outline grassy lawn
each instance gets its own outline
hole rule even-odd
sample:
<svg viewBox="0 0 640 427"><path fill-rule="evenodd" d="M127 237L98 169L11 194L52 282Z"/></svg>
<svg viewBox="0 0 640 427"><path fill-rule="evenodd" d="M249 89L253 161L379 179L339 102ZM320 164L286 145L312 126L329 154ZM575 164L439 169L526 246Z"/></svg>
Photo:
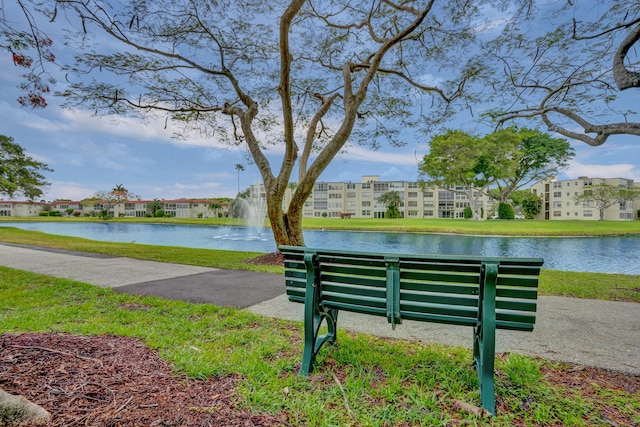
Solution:
<svg viewBox="0 0 640 427"><path fill-rule="evenodd" d="M239 375L240 405L254 411L277 413L285 411L292 424L313 426L482 425L486 422L455 408L455 400L479 405L478 377L471 366L471 352L464 349L385 339L339 331L339 345L324 348L319 355L320 366L309 379L296 376L301 358L301 324L262 317L242 310L122 294L82 283L0 267L0 332L62 332L87 335L110 334L139 337L173 365L176 371L199 379L215 375ZM531 425L612 425L605 420L617 420L618 425L640 424L640 396L599 380L584 378L580 372L571 372L571 367L508 353L497 358L496 393L498 397L498 414L490 421L493 426ZM558 377L571 379L573 385L568 388Z"/></svg>

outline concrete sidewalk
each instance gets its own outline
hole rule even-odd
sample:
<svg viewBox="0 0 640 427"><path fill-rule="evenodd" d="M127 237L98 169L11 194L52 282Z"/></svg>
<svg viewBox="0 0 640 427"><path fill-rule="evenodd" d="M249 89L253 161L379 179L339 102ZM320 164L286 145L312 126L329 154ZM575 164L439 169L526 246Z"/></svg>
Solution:
<svg viewBox="0 0 640 427"><path fill-rule="evenodd" d="M284 294L284 279L281 275L215 269L59 250L0 244L0 265L28 271L76 280L133 294L151 295L200 303L209 303L247 309L260 315L298 321L303 320L303 305L289 302ZM513 352L581 365L593 366L640 375L640 304L556 297L540 297L536 326L533 333L498 330L497 335L497 352ZM343 312L339 318L339 327L384 337L416 340L470 348L472 343L472 328L465 327L406 321L395 330L382 318Z"/></svg>

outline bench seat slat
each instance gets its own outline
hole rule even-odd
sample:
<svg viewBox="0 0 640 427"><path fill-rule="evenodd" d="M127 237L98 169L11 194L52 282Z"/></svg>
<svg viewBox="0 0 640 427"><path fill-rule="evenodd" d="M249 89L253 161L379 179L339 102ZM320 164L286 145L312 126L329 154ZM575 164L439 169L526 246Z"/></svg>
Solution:
<svg viewBox="0 0 640 427"><path fill-rule="evenodd" d="M496 307L497 309L517 311L532 312L536 312L537 305L535 301L526 300L524 301L520 300L504 299L497 298L496 301Z"/></svg>
<svg viewBox="0 0 640 427"><path fill-rule="evenodd" d="M408 292L401 289L400 296L400 302L418 302L425 303L444 304L455 305L472 306L477 307L478 303L478 299L477 295L466 295L442 293L424 293Z"/></svg>
<svg viewBox="0 0 640 427"><path fill-rule="evenodd" d="M342 283L346 285L358 285L372 287L377 287L384 288L386 285L386 281L385 277L372 277L354 276L344 275L326 274L322 273L321 278L324 287L324 283L333 283L337 284Z"/></svg>
<svg viewBox="0 0 640 427"><path fill-rule="evenodd" d="M335 284L326 281L322 288L322 295L325 296L326 294L352 296L357 297L361 295L365 297L374 297L384 299L386 296L386 289L379 287L352 285L346 285L341 283Z"/></svg>
<svg viewBox="0 0 640 427"><path fill-rule="evenodd" d="M323 264L322 274L326 274L333 273L337 274L353 276L374 277L386 277L386 269L383 267L370 268L362 267L354 267L332 264Z"/></svg>
<svg viewBox="0 0 640 427"><path fill-rule="evenodd" d="M496 291L496 297L507 298L533 299L537 299L537 288L529 288L525 289L500 287Z"/></svg>
<svg viewBox="0 0 640 427"><path fill-rule="evenodd" d="M530 276L521 276L517 277L511 276L505 276L499 275L497 285L498 287L503 286L529 287L533 288L538 286L538 278Z"/></svg>
<svg viewBox="0 0 640 427"><path fill-rule="evenodd" d="M474 274L440 271L435 271L431 270L427 271L407 270L401 270L401 279L428 282L442 282L473 283L477 284L479 281L479 272L475 270Z"/></svg>
<svg viewBox="0 0 640 427"><path fill-rule="evenodd" d="M429 292L468 295L478 295L479 286L476 284L440 283L426 283L407 281L401 279L400 284L400 289L405 291Z"/></svg>

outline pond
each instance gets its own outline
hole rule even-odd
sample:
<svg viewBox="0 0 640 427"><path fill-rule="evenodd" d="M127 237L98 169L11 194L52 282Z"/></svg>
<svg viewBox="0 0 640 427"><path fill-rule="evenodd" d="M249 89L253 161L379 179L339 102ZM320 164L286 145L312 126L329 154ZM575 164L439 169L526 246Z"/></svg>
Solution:
<svg viewBox="0 0 640 427"><path fill-rule="evenodd" d="M410 233L342 231L304 230L305 242L309 247L404 253L460 254L464 255L540 257L545 259L544 268L558 270L632 274L640 274L640 236L570 237L555 238L535 237L508 237ZM53 234L87 238L93 240L214 249L265 252L273 252L276 248L270 229L265 229L261 233L246 227L122 223L114 222L87 222L69 223L47 222L1 222L0 226L14 227Z"/></svg>

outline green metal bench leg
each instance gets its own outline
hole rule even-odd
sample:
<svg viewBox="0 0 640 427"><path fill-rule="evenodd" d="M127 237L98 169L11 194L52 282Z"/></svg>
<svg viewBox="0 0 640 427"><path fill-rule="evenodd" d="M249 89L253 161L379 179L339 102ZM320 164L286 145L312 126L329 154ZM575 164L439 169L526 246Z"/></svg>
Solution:
<svg viewBox="0 0 640 427"><path fill-rule="evenodd" d="M495 360L495 341L496 319L495 313L496 305L496 288L498 269L498 264L483 264L480 288L478 315L478 325L474 330L474 360L478 374L480 387L481 406L491 414L495 414L494 362Z"/></svg>
<svg viewBox="0 0 640 427"><path fill-rule="evenodd" d="M302 365L301 364L300 375L307 376L312 371L315 358L322 345L328 342L336 342L337 322L338 311L334 309L324 309L321 304L320 292L319 283L319 269L316 255L312 253L306 253L304 259L307 270L307 276L305 299L304 330L304 345ZM318 335L323 320L326 320L328 330L326 334Z"/></svg>

